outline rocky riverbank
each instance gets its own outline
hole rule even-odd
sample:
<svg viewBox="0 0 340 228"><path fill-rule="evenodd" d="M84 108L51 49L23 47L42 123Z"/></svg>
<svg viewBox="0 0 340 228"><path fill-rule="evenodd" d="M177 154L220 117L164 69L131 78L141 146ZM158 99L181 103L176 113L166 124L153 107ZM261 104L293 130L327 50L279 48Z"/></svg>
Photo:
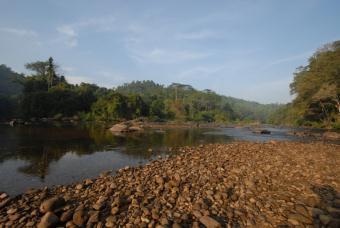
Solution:
<svg viewBox="0 0 340 228"><path fill-rule="evenodd" d="M87 180L77 184L29 191L12 199L8 198L6 194L0 194L0 227L53 227L57 226L78 227L231 227L257 226L255 227L297 226L308 227L317 226L340 227L340 146L318 143L307 144L288 142L255 143L245 142L237 142L230 144L218 144L195 147L183 147L179 155L156 161L142 167L121 169L114 175L108 172L95 179Z"/></svg>

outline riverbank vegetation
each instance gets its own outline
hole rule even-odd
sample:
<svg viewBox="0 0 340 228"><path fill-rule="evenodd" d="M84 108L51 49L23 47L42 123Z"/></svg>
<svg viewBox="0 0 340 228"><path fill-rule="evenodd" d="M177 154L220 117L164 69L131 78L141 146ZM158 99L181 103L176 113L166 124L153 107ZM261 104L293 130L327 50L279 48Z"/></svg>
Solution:
<svg viewBox="0 0 340 228"><path fill-rule="evenodd" d="M281 106L276 104L265 105L225 96L219 95L210 90L199 91L188 85L174 83L168 86L161 85L151 81L135 81L110 89L100 87L94 84L83 83L76 85L68 83L64 76L58 73L58 67L51 58L47 61L39 61L26 64L26 68L31 71L32 75L19 75L6 66L1 64L1 80L5 81L0 87L1 97L1 120L7 120L13 118L21 118L27 120L33 120L39 118L52 118L57 120L67 117L75 117L79 119L90 121L114 121L124 119L132 119L140 117L147 117L152 120L159 121L178 121L217 122L222 123L243 121L248 122L254 121L265 122L270 114ZM11 93L7 92L12 86Z"/></svg>
<svg viewBox="0 0 340 228"><path fill-rule="evenodd" d="M290 85L291 93L296 96L293 101L277 110L271 117L271 121L276 124L290 124L292 125L318 127L335 128L340 129L340 40L326 45L316 51L312 57L310 57L308 65L299 67L295 73L293 81Z"/></svg>
<svg viewBox="0 0 340 228"><path fill-rule="evenodd" d="M178 121L183 122L187 121L228 123L253 122L286 125L334 128L340 128L340 40L321 47L310 59L307 66L299 67L294 75L294 79L290 86L291 92L296 98L290 103L285 105L271 104L266 105L217 94L210 90L198 90L189 85L174 83L168 86L161 85L151 81L135 81L110 89L87 83L72 84L67 81L64 75L58 73L58 67L50 57L47 61L39 61L26 64L26 68L30 71L30 75L18 74L5 65L0 65L0 120L5 121L15 118L31 121L41 118L51 118L57 120L71 117L78 120L110 122L125 119L132 119L140 117L147 117L151 120L158 121Z"/></svg>

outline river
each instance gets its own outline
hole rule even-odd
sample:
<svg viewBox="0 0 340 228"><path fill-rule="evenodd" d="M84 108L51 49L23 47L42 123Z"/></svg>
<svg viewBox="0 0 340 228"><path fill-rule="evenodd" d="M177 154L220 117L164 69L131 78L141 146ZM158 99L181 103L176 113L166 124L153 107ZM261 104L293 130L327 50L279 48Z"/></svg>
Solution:
<svg viewBox="0 0 340 228"><path fill-rule="evenodd" d="M283 128L266 128L272 132L268 135L255 134L248 128L183 129L147 130L143 132L125 135L115 135L103 128L93 126L63 127L29 127L25 126L19 127L0 126L0 192L4 191L13 196L22 193L28 189L61 184L68 184L88 178L92 178L107 170L115 170L128 166L135 166L144 164L154 159L175 153L177 147L213 143L226 143L236 140L257 141L280 140L303 140L287 133L293 129Z"/></svg>

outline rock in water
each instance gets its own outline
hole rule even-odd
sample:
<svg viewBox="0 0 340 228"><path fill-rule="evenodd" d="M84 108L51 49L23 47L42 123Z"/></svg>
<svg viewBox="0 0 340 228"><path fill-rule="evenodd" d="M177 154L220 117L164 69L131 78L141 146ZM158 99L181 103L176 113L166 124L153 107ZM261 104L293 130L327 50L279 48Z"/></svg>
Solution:
<svg viewBox="0 0 340 228"><path fill-rule="evenodd" d="M65 201L64 198L58 197L54 197L49 199L48 199L43 202L40 206L40 211L43 213L45 213L49 211L54 211L65 205Z"/></svg>
<svg viewBox="0 0 340 228"><path fill-rule="evenodd" d="M208 216L204 216L200 218L199 221L208 228L220 228L221 226L219 222L218 222L214 219Z"/></svg>
<svg viewBox="0 0 340 228"><path fill-rule="evenodd" d="M127 125L123 124L117 124L113 125L110 129L110 131L115 132L126 132L130 129L129 128Z"/></svg>
<svg viewBox="0 0 340 228"><path fill-rule="evenodd" d="M54 227L58 224L59 220L57 216L52 212L47 212L42 218L40 222L37 227L40 228L49 228Z"/></svg>

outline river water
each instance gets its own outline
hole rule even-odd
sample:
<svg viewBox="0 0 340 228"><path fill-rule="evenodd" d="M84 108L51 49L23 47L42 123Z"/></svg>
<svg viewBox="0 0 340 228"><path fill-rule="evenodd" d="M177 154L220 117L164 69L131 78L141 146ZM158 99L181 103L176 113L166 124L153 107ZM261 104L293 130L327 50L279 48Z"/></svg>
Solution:
<svg viewBox="0 0 340 228"><path fill-rule="evenodd" d="M302 140L287 133L293 129L281 128L266 128L271 131L271 135L263 135L255 134L248 128L182 129L147 130L142 133L136 133L125 135L115 135L105 129L93 126L89 127L18 127L0 126L0 192L4 191L13 196L22 193L28 189L61 184L68 184L88 178L92 178L107 170L115 170L128 166L137 166L174 152L176 147L197 145L211 143L226 143L236 140L256 141L279 140Z"/></svg>

